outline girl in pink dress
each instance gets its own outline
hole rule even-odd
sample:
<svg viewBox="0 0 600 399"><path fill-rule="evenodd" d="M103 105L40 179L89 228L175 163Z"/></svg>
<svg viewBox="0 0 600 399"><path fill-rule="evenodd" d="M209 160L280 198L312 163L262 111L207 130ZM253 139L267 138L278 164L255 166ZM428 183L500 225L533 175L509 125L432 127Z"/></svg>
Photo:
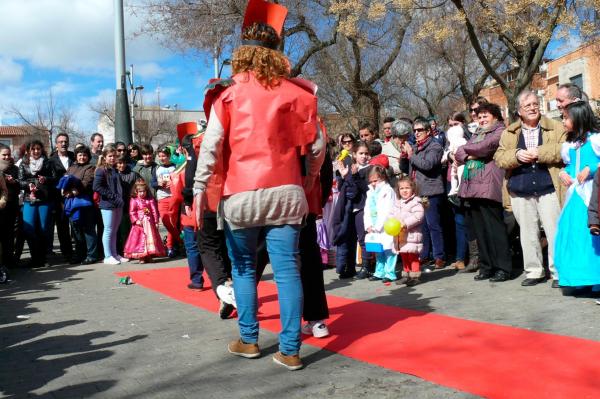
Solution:
<svg viewBox="0 0 600 399"><path fill-rule="evenodd" d="M161 257L166 255L166 250L160 236L158 229L159 215L156 203L150 192L148 185L142 180L138 180L134 185L131 195L129 213L132 227L125 246L124 252L128 258L139 259L139 263L151 262L152 257Z"/></svg>

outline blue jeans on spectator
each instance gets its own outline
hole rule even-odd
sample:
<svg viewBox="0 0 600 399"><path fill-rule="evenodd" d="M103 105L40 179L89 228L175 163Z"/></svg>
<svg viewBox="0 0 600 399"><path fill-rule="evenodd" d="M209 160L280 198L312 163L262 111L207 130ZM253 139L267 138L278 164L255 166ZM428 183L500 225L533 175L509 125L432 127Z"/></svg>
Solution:
<svg viewBox="0 0 600 399"><path fill-rule="evenodd" d="M184 245L186 250L191 282L196 285L202 286L204 282L202 275L204 270L197 241L197 233L191 226L183 226L183 237Z"/></svg>
<svg viewBox="0 0 600 399"><path fill-rule="evenodd" d="M465 261L467 257L468 247L468 232L465 219L465 211L463 207L452 205L452 209L454 213L455 228L456 242L456 261Z"/></svg>
<svg viewBox="0 0 600 399"><path fill-rule="evenodd" d="M256 257L259 233L264 229L266 236L266 243L278 291L282 329L279 335L279 349L283 354L292 355L299 353L301 343L300 334L303 300L303 294L299 268L299 252L298 248L300 229L299 225L264 226L232 230L227 224L225 230L228 250L232 265L233 285L237 304L238 322L242 341L246 343L258 343L259 326L257 315Z"/></svg>
<svg viewBox="0 0 600 399"><path fill-rule="evenodd" d="M76 221L71 220L73 234L75 239L75 252L77 259L81 261L86 260L98 260L97 247L98 238L97 238L95 218L95 210L93 206L79 208L79 219Z"/></svg>
<svg viewBox="0 0 600 399"><path fill-rule="evenodd" d="M50 218L51 207L49 203L32 203L25 201L23 207L23 232L29 243L30 247L32 263L40 265L45 264L46 257L48 232L50 228L51 216Z"/></svg>
<svg viewBox="0 0 600 399"><path fill-rule="evenodd" d="M122 208L114 208L112 209L101 209L101 212L104 229L102 237L102 242L104 250L105 258L113 257L115 258L118 256L116 244L119 229L123 210Z"/></svg>
<svg viewBox="0 0 600 399"><path fill-rule="evenodd" d="M423 245L421 253L421 259L428 259L432 253L434 259L444 260L445 256L444 249L443 231L442 231L440 210L442 201L444 201L446 197L442 194L431 196L428 197L429 204L425 209L425 223L422 223Z"/></svg>

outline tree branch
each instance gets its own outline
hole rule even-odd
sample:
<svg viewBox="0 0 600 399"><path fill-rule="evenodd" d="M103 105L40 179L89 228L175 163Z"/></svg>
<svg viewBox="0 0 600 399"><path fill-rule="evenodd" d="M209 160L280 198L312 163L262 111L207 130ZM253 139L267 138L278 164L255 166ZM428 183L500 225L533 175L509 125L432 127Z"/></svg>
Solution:
<svg viewBox="0 0 600 399"><path fill-rule="evenodd" d="M480 61L484 67L488 72L504 90L508 89L508 84L492 66L484 53L476 33L473 25L465 10L461 0L451 0L456 7L458 11L464 15L465 23L467 30L468 35L472 45Z"/></svg>

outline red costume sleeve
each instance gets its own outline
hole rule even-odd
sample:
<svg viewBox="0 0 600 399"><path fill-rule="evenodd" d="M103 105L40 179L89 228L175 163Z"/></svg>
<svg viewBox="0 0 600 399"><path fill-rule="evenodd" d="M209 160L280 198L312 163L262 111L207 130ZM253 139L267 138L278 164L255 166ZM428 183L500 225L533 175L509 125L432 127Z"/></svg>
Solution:
<svg viewBox="0 0 600 399"><path fill-rule="evenodd" d="M171 174L171 187L170 208L170 212L175 215L180 214L181 206L183 202L183 192L185 176L185 166L181 166Z"/></svg>
<svg viewBox="0 0 600 399"><path fill-rule="evenodd" d="M154 219L154 223L157 224L159 222L160 218L157 206L157 204L156 200L152 199L153 200L147 200L149 204L148 205L150 208Z"/></svg>
<svg viewBox="0 0 600 399"><path fill-rule="evenodd" d="M136 198L131 198L130 201L129 209L129 213L130 219L132 224L134 224L139 220L138 215L138 202Z"/></svg>

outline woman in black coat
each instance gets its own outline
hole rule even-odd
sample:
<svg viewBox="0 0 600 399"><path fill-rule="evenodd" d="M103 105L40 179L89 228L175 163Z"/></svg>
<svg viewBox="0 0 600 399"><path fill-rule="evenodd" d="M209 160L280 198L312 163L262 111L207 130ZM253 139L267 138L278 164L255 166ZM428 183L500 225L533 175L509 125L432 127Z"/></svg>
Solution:
<svg viewBox="0 0 600 399"><path fill-rule="evenodd" d="M23 228L25 236L29 243L31 254L31 267L40 267L45 265L46 257L47 240L50 235L52 204L50 196L52 189L56 184L55 172L47 156L42 141L34 140L27 145L26 153L19 167L19 182L24 193L23 220Z"/></svg>

